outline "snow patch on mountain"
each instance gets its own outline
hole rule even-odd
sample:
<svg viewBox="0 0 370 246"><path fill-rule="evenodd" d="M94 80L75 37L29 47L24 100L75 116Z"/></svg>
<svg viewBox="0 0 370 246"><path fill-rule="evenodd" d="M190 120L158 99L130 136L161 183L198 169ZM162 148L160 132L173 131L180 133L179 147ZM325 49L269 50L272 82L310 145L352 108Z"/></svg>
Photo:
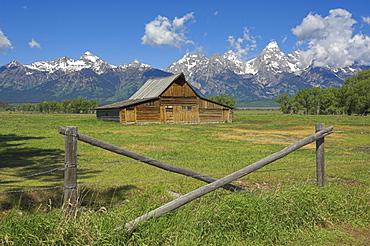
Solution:
<svg viewBox="0 0 370 246"><path fill-rule="evenodd" d="M86 52L77 60L72 59L65 56L55 60L49 61L42 61L31 63L30 65L26 65L27 68L44 72L53 73L60 71L68 73L79 71L83 69L91 69L98 74L101 74L105 72L109 69L115 68L117 66L110 65L96 56L89 52Z"/></svg>

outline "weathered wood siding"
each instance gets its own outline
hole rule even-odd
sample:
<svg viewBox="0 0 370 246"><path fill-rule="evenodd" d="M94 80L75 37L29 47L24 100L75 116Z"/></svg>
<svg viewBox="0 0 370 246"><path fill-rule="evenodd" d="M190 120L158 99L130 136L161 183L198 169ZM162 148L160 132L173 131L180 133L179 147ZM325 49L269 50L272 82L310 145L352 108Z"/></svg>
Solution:
<svg viewBox="0 0 370 246"><path fill-rule="evenodd" d="M161 97L153 100L122 108L118 114L112 118L124 124L160 123L213 123L232 122L233 112L230 108L199 97L189 85L181 77L175 81L162 93Z"/></svg>
<svg viewBox="0 0 370 246"><path fill-rule="evenodd" d="M157 123L161 122L160 113L160 104L159 100L152 100L154 101L150 101L132 106L125 108L121 109L120 114L120 122L124 124L141 123Z"/></svg>
<svg viewBox="0 0 370 246"><path fill-rule="evenodd" d="M102 110L98 110L96 111L97 119L105 121L120 122L120 114L119 109L106 109Z"/></svg>
<svg viewBox="0 0 370 246"><path fill-rule="evenodd" d="M134 106L123 108L120 113L120 122L124 124L162 123L215 123L232 122L233 113L232 109L198 97L167 97L165 98L161 98L154 101L142 103Z"/></svg>
<svg viewBox="0 0 370 246"><path fill-rule="evenodd" d="M196 93L193 90L183 79L180 78L175 81L162 93L161 97L173 97L177 98L186 97L197 97Z"/></svg>
<svg viewBox="0 0 370 246"><path fill-rule="evenodd" d="M158 107L137 107L136 110L136 123L157 123L161 122L160 115L160 108Z"/></svg>
<svg viewBox="0 0 370 246"><path fill-rule="evenodd" d="M160 102L161 104L161 122L166 123L199 123L199 108L198 106L199 102L199 98L192 88L180 78L178 80L171 84L161 96Z"/></svg>
<svg viewBox="0 0 370 246"><path fill-rule="evenodd" d="M204 109L204 108L199 110L199 115L201 124L202 123L213 123L213 122L217 123L224 122L224 121L222 117L222 109Z"/></svg>
<svg viewBox="0 0 370 246"><path fill-rule="evenodd" d="M204 99L200 99L199 104L199 112L200 122L203 123L220 122L218 123L225 122L232 122L233 118L233 110L229 108L219 104Z"/></svg>
<svg viewBox="0 0 370 246"><path fill-rule="evenodd" d="M181 98L167 97L165 98L161 98L161 105L166 106L173 106L177 105L186 106L193 106L198 105L198 98L194 97Z"/></svg>
<svg viewBox="0 0 370 246"><path fill-rule="evenodd" d="M233 109L225 105L220 104L199 96L197 92L185 81L185 77L182 73L170 78L160 78L157 80L150 80L131 98L127 100L109 105L104 107L118 107L111 112L103 108L97 111L97 115L98 119L116 121L118 121L124 124L141 123L209 123L232 122L233 118Z"/></svg>

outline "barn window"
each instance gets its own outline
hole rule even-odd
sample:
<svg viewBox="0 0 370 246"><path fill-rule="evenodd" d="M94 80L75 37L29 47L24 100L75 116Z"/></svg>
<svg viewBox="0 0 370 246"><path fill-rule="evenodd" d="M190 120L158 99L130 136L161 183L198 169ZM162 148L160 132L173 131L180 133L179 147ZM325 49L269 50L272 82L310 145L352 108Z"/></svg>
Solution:
<svg viewBox="0 0 370 246"><path fill-rule="evenodd" d="M187 110L190 111L192 110L192 106L182 106L182 110L185 111Z"/></svg>
<svg viewBox="0 0 370 246"><path fill-rule="evenodd" d="M154 101L150 101L150 107L154 107Z"/></svg>

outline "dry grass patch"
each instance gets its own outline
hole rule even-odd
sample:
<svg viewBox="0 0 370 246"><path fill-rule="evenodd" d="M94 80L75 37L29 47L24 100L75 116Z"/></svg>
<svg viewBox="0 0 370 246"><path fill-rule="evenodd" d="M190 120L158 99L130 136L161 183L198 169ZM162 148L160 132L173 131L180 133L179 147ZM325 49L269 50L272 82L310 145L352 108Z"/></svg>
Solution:
<svg viewBox="0 0 370 246"><path fill-rule="evenodd" d="M370 229L368 229L358 228L348 224L341 224L338 229L351 237L356 241L351 245L370 245Z"/></svg>
<svg viewBox="0 0 370 246"><path fill-rule="evenodd" d="M235 129L231 129L231 132L219 133L215 136L222 140L232 140L253 142L257 142L260 144L277 144L290 145L290 144L306 137L315 133L310 129L300 129L296 131L288 130L257 130Z"/></svg>

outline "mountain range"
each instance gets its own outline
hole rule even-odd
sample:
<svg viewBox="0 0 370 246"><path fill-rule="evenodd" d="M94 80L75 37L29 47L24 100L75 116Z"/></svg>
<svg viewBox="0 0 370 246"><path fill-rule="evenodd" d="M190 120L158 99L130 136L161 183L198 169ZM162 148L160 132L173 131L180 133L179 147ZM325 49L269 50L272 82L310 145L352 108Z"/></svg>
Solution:
<svg viewBox="0 0 370 246"><path fill-rule="evenodd" d="M299 90L304 88L319 87L323 88L332 87L340 87L345 79L365 69L370 69L370 66L358 64L342 68L318 67L311 65L303 68L299 66L301 51L285 54L280 50L275 41L267 45L259 55L254 59L247 61L241 59L232 51L228 51L223 55L217 53L208 58L200 54L188 53L173 63L165 70L161 70L135 60L128 64L124 63L119 66L113 66L89 52L85 53L77 60L64 57L50 61L38 61L25 66L15 61L0 67L0 101L11 102L34 102L70 99L79 97L88 100L98 100L104 103L114 102L127 99L150 78L162 77L177 73L183 72L188 82L202 95L206 97L225 94L236 98L238 102L244 102L271 99L282 93L293 95Z"/></svg>

